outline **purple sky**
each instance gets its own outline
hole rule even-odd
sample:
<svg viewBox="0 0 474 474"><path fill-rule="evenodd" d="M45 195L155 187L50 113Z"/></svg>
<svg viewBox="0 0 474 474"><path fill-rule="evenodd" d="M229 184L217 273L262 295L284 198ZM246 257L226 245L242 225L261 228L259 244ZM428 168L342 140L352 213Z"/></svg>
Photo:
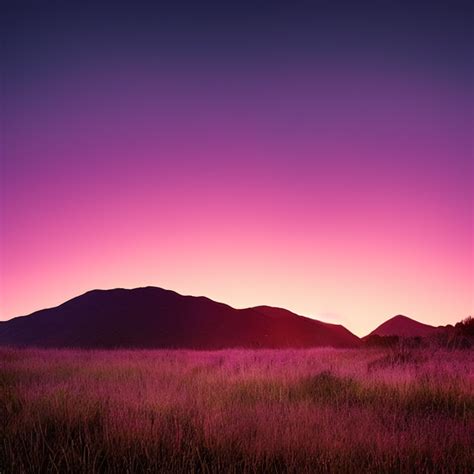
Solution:
<svg viewBox="0 0 474 474"><path fill-rule="evenodd" d="M12 6L7 9L3 113L0 320L58 304L89 289L156 285L189 294L202 294L238 307L265 304L282 306L304 315L340 322L361 336L393 314L402 313L433 325L452 323L473 313L472 70L469 15L473 7L461 2L448 6L362 4L358 11L349 5L310 4L244 4L232 8L209 4L171 7L98 3L72 6Z"/></svg>

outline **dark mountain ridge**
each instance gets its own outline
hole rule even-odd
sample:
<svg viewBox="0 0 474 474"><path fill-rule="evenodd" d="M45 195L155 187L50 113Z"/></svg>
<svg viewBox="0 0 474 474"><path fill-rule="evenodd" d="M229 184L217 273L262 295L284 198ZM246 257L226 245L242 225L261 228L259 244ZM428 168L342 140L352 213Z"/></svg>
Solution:
<svg viewBox="0 0 474 474"><path fill-rule="evenodd" d="M396 336L405 338L410 337L425 337L433 335L440 329L437 327L422 323L403 315L396 315L380 325L375 329L366 337L375 336L387 337L388 336Z"/></svg>
<svg viewBox="0 0 474 474"><path fill-rule="evenodd" d="M285 309L266 306L242 309L236 309L205 297L184 296L172 291L154 287L130 289L93 290L53 308L41 310L31 314L0 323L0 345L56 347L107 348L125 347L134 348L168 348L217 349L235 347L264 348L299 348L325 346L342 347L358 347L362 341L341 325L325 323L295 314Z"/></svg>

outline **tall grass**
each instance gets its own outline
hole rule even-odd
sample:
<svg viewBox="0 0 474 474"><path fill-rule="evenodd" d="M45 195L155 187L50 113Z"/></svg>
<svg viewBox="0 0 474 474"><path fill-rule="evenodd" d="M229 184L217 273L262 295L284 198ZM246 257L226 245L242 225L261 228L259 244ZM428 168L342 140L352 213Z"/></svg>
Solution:
<svg viewBox="0 0 474 474"><path fill-rule="evenodd" d="M415 351L403 357L377 350L233 350L210 352L176 351L95 351L14 349L0 349L0 473L75 472L295 472L472 472L474 468L472 445L474 432L474 353L470 352Z"/></svg>

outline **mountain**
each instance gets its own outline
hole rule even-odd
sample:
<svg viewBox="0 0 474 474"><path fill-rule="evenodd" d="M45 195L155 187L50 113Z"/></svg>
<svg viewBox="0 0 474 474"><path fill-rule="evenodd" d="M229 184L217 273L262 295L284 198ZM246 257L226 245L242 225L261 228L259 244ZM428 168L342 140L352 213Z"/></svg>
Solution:
<svg viewBox="0 0 474 474"><path fill-rule="evenodd" d="M297 348L322 346L345 347L357 347L361 340L341 325L328 324L298 315L284 309L264 306L239 310L203 297L184 296L169 290L153 287L132 289L94 290L72 299L55 308L41 310L27 316L19 317L0 323L0 345L27 345L47 347L113 348L118 347L143 348L173 348L216 349L233 347L276 348L292 347Z"/></svg>
<svg viewBox="0 0 474 474"><path fill-rule="evenodd" d="M376 335L377 336L388 336L411 337L425 337L433 334L439 330L433 326L421 323L406 316L401 315L397 315L388 320L383 323L370 333L367 337Z"/></svg>

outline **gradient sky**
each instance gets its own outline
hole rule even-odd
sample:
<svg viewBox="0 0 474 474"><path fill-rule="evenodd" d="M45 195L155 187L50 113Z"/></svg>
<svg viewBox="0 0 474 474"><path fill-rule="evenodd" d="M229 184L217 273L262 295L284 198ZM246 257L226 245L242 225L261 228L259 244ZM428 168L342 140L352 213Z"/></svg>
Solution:
<svg viewBox="0 0 474 474"><path fill-rule="evenodd" d="M453 323L473 313L473 288L472 2L232 2L173 2L173 6L138 2L15 2L5 7L3 17L1 192L1 241L0 319L6 319L58 304L89 289L154 285L193 295L205 295L238 308L267 303L330 322L339 322L362 336L389 317L401 313L434 325Z"/></svg>

